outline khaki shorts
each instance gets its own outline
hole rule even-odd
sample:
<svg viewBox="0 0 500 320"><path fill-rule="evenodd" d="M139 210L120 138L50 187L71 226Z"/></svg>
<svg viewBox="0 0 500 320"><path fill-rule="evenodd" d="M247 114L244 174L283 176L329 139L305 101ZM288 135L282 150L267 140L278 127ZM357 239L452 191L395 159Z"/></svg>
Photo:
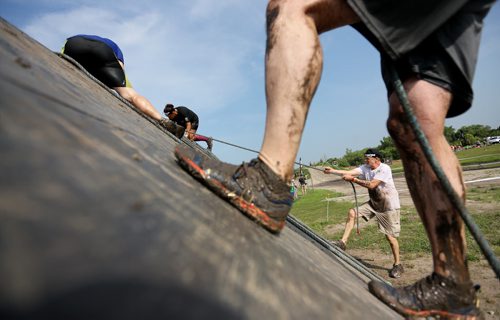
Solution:
<svg viewBox="0 0 500 320"><path fill-rule="evenodd" d="M399 237L401 227L400 224L400 209L391 210L384 212L379 212L373 209L369 202L364 202L359 208L359 213L362 218L367 221L375 217L377 218L378 226L381 233L395 237Z"/></svg>

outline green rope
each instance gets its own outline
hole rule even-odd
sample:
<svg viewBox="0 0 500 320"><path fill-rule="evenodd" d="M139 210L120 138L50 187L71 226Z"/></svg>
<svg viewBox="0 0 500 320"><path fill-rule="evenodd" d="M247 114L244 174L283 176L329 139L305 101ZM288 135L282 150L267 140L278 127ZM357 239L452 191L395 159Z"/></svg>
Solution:
<svg viewBox="0 0 500 320"><path fill-rule="evenodd" d="M435 157L427 139L424 134L413 112L402 83L394 67L391 64L390 71L396 93L410 124L411 127L427 159L453 206L458 210L460 215L464 221L470 232L478 244L481 250L498 278L500 278L500 264L484 236L471 217L462 200L455 191Z"/></svg>

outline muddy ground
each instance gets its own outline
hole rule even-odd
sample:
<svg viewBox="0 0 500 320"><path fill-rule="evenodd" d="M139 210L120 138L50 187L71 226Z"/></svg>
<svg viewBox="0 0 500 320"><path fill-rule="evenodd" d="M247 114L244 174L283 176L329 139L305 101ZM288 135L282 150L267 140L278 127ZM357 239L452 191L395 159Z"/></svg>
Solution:
<svg viewBox="0 0 500 320"><path fill-rule="evenodd" d="M356 249L347 249L348 253L357 258L378 274L388 280L395 286L408 285L426 276L432 272L432 262L430 253L418 257L406 255L401 251L401 258L405 271L401 279L393 279L388 277L388 272L392 264L392 256L379 251ZM479 294L480 306L485 314L485 319L500 319L500 283L486 260L468 262L473 282L481 285L481 290ZM309 170L313 179L308 181L308 187L337 191L346 195L341 198L347 201L355 201L351 185L345 182L335 175L326 175L316 170ZM500 168L464 171L463 176L467 189L478 184L496 186L500 185ZM401 205L406 206L414 206L407 187L405 178L402 174L394 175L395 183L400 195ZM500 210L500 203L483 203L475 201L468 201L468 209L480 212L483 208ZM366 200L368 196L365 188L357 187L358 199L360 203ZM330 235L344 228L343 224L330 227L327 231ZM491 179L486 181L476 181L483 179Z"/></svg>

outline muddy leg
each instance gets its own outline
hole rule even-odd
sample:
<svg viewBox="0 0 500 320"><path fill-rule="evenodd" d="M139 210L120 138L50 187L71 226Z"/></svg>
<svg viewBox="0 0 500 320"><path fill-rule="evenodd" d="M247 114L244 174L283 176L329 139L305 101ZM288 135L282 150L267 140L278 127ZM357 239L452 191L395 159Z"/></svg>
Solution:
<svg viewBox="0 0 500 320"><path fill-rule="evenodd" d="M322 54L318 34L331 29L358 21L357 17L344 0L271 0L268 5L267 12L266 84L267 111L265 132L264 139L259 158L287 182L291 179L294 163L300 142L309 106L320 79L322 67Z"/></svg>
<svg viewBox="0 0 500 320"><path fill-rule="evenodd" d="M396 95L392 94L390 98L390 113L387 125L390 133L393 138L402 158L406 178L413 201L422 220L431 244L435 272L440 275L451 278L458 282L465 282L470 280L466 261L466 253L465 234L463 221L456 210L452 206L426 159L408 123ZM444 136L444 120L452 98L450 92L424 81L414 78L407 80L404 84L411 104L421 127L431 146L436 157L458 195L465 200L465 188L462 180L461 169L457 159L451 149Z"/></svg>

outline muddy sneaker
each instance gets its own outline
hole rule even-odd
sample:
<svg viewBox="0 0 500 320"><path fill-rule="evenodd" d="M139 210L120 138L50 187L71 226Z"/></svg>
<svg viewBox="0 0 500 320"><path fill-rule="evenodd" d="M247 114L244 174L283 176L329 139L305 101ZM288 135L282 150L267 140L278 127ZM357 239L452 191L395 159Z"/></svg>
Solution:
<svg viewBox="0 0 500 320"><path fill-rule="evenodd" d="M345 251L346 249L346 243L341 240L337 240L335 241L331 241L331 245L332 244L336 246L342 250Z"/></svg>
<svg viewBox="0 0 500 320"><path fill-rule="evenodd" d="M449 279L434 273L410 286L395 288L385 283L374 281L369 282L369 289L371 293L402 315L416 317L433 317L437 316L448 319L480 319L481 315L480 311L476 306L476 290L471 283L458 284Z"/></svg>
<svg viewBox="0 0 500 320"><path fill-rule="evenodd" d="M176 136L176 137L180 139L183 135L184 133L184 129L183 127L178 125L173 121L166 118L163 118L157 121L163 127L169 132Z"/></svg>
<svg viewBox="0 0 500 320"><path fill-rule="evenodd" d="M393 265L393 268L390 270L389 275L390 277L395 278L400 278L404 270L403 266L400 264L396 264L398 265Z"/></svg>
<svg viewBox="0 0 500 320"><path fill-rule="evenodd" d="M285 224L287 216L293 202L293 198L286 183L265 164L257 158L248 163L244 163L239 166L228 164L208 157L203 154L185 146L177 146L175 153L180 165L193 176L202 182L215 193L232 204L245 214L273 233L279 233Z"/></svg>
<svg viewBox="0 0 500 320"><path fill-rule="evenodd" d="M182 139L182 138L185 134L185 128L181 126L176 124L176 130L175 134L177 138Z"/></svg>

